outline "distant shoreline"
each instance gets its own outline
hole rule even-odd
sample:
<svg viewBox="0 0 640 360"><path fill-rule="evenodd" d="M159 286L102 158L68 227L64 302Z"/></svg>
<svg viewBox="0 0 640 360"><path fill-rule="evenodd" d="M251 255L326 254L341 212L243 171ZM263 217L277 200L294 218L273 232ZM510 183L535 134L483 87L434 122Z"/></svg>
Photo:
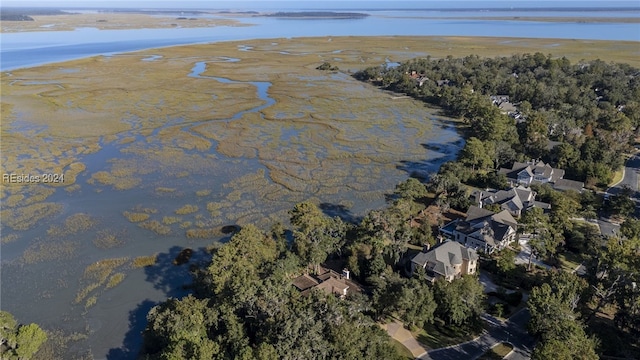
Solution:
<svg viewBox="0 0 640 360"><path fill-rule="evenodd" d="M365 13L345 12L317 11L304 11L302 12L281 12L271 13L255 16L275 17L279 18L302 19L359 19L368 17L370 15Z"/></svg>
<svg viewBox="0 0 640 360"><path fill-rule="evenodd" d="M444 16L440 17L434 16L417 16L413 17L399 16L382 16L388 18L409 18L418 19L441 20L484 20L507 21L519 21L542 22L553 22L576 23L640 23L640 17L583 17L569 16L565 17L535 16L458 16L454 17Z"/></svg>

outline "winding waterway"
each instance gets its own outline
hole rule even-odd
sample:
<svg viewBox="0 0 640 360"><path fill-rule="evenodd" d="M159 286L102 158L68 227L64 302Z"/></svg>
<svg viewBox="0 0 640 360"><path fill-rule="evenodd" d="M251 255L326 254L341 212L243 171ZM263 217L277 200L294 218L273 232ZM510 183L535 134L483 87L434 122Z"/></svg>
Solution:
<svg viewBox="0 0 640 360"><path fill-rule="evenodd" d="M607 40L640 41L640 24L611 22L597 23L581 22L580 17L602 16L615 19L625 17L640 18L640 9L633 11L611 12L569 12L485 11L481 13L430 11L387 11L371 12L368 18L348 20L334 20L330 19L316 20L284 19L265 17L239 17L235 20L254 26L232 27L156 29L102 30L84 28L73 31L51 31L20 33L0 33L0 70L6 70L97 55L185 44L238 40L289 37L342 36L386 36L390 35L407 36L476 36ZM575 21L557 22L535 21L521 21L516 18L536 15L544 17L562 16L575 18ZM492 17L513 17L515 20L493 20Z"/></svg>
<svg viewBox="0 0 640 360"><path fill-rule="evenodd" d="M228 53L205 59L195 59L185 78L237 87L252 87L260 104L240 110L225 118L191 122L179 117L169 119L149 131L136 126L137 118L121 119L135 125L129 131L97 139L99 151L78 158L87 168L77 179L79 190L69 192L59 187L46 201L62 204L62 213L29 230L17 231L3 227L3 236L18 233L20 239L2 245L2 308L13 313L22 322L37 322L46 328L81 333L85 338L69 344L68 355L89 354L98 359L134 358L140 345L140 336L147 310L169 296L181 297L187 292L180 286L189 282L188 265L176 266L171 262L184 246L198 249L191 263L207 260L203 248L213 241L226 241L224 235L201 239L185 237L186 222L208 229L236 223L286 221L286 212L298 201L313 198L324 205L325 212L352 220L385 204L384 195L410 174L427 175L455 156L464 143L448 120L422 108L416 115L399 105L362 128L350 123L358 114L339 114L340 120L327 126L319 121L301 120L313 105L293 109L293 114L278 114L270 121L263 114L276 105L271 81L236 81L231 73L222 77L205 75L209 65L240 62ZM7 70L101 54L118 58L121 52L188 43L297 36L354 35L467 35L625 40L638 40L637 24L558 24L484 20L420 19L394 13L379 13L362 20L282 20L271 18L243 18L256 26L191 29L101 31L85 29L68 32L42 32L23 34L1 34L0 68ZM91 265L105 259L132 258L158 253L156 265L142 269L123 264L116 270L127 275L121 283L111 288L101 286L91 293L96 299L94 306L75 300L88 282L83 276ZM231 157L219 149L222 134L229 126L249 122L252 116L259 116L256 139L278 148L269 154L247 148ZM170 234L160 236L124 219L123 211L147 211L150 218L159 222L185 204L199 205L197 212L182 216L181 223L169 224ZM88 231L58 237L49 236L48 229L76 213L88 214L98 223ZM94 174L120 167L137 173L139 185L122 191L94 180ZM311 87L330 80L334 86L373 96L373 91L343 74L296 77ZM119 244L98 249L95 240L107 231L119 239ZM15 121L12 130L25 133L47 131L24 121ZM191 141L211 143L208 148L184 148L181 138L166 135L181 134ZM315 135L340 130L353 141L336 142L337 136L315 139ZM148 54L139 58L148 65L161 63L166 57ZM174 149L178 160L160 158L157 153ZM208 204L213 203L220 215L209 219ZM81 70L61 65L61 73L73 74ZM425 135L412 128L411 121L423 124ZM288 174L290 182L273 180L276 174ZM286 170L301 168L309 173L304 176ZM17 80L11 86L37 86ZM301 181L308 178L309 186L296 188ZM237 50L252 51L251 44ZM196 192L208 190L203 197ZM334 56L344 56L337 49ZM416 104L405 102L407 108Z"/></svg>
<svg viewBox="0 0 640 360"><path fill-rule="evenodd" d="M289 121L281 113L269 121L263 114L278 102L270 95L272 83L267 81L239 81L232 78L206 75L207 68L218 63L238 63L239 59L227 56L217 56L195 61L183 77L235 87L251 87L260 103L223 118L192 122L180 117L168 120L150 131L137 126L135 118L125 120L132 125L131 130L98 140L99 150L78 158L87 167L76 182L80 189L71 192L59 187L46 201L63 205L62 213L27 230L15 232L4 226L2 235L19 234L19 240L2 245L2 307L24 322L36 322L49 329L61 329L67 333L83 334L86 338L69 344L68 355L90 352L95 358L134 358L140 343L139 331L144 327L144 316L153 305L171 296L180 297L186 293L180 286L189 282L188 265L207 259L203 247L214 241L225 241L225 235L203 239L185 237L183 223L201 224L206 229L237 223L286 221L286 213L295 203L312 197L322 203L326 212L351 220L385 204L384 194L414 171L424 175L436 171L442 162L453 159L463 143L453 127L442 118L428 112L409 113L403 108L389 110L388 115L370 121L377 124L363 128L354 127L357 115L340 115L341 121L330 126L360 129L361 134L346 132L354 141L308 140L328 130L318 121ZM257 115L255 122L264 128L258 137L267 144L286 144L273 154L227 156L218 150L218 142L202 135L222 131L233 124L242 124ZM166 226L170 228L169 235L158 235L126 220L122 212L149 209L150 219L161 223L166 216L172 216L184 203L199 206L199 212L181 216L181 223ZM113 272L125 274L124 280L112 289L103 284L78 301L79 294L92 283L84 275L92 265L105 259L129 259ZM339 73L319 76L297 76L297 81L313 87L324 81L330 81L338 87L373 95L376 90ZM95 173L111 171L123 164L141 180L134 188L122 190L95 181ZM98 224L87 231L52 237L47 233L70 216L79 213L89 215ZM273 181L274 172L305 167L312 169L309 185L299 189L286 187ZM176 133L212 143L207 149L180 149ZM197 249L194 259L188 264L176 266L171 263L184 246ZM158 253L156 266L133 269L131 259ZM115 236L121 243L109 248L96 248L96 240L106 232ZM27 121L17 121L12 124L12 132L46 131L46 127L34 129ZM159 158L156 153L175 148L183 163ZM137 56L142 63L166 61L159 55L124 55L109 58ZM426 135L419 135L407 121L422 122ZM206 210L210 202L219 207L217 218L210 218ZM404 146L385 147L386 138L400 140ZM369 137L378 139L379 145L363 147ZM196 195L199 190L211 191L205 196ZM74 73L70 67L55 72ZM310 110L301 107L295 117ZM403 106L418 106L406 99ZM288 152L304 156L283 156ZM331 150L345 155L330 155ZM388 133L389 125L397 134ZM433 146L425 150L424 142ZM350 154L363 153L351 159Z"/></svg>

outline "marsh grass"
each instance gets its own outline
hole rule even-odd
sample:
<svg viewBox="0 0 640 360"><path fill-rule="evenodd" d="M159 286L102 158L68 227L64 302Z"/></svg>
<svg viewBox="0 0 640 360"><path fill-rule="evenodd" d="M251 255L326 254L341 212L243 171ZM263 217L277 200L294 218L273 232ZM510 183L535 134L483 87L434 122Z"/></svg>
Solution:
<svg viewBox="0 0 640 360"><path fill-rule="evenodd" d="M87 182L90 184L95 184L96 182L105 185L109 185L118 190L128 190L133 188L139 185L142 181L142 179L138 177L119 177L105 171L100 171L93 174L91 178Z"/></svg>
<svg viewBox="0 0 640 360"><path fill-rule="evenodd" d="M210 195L211 194L211 190L207 189L202 189L204 190L200 190L196 191L196 195L199 197L205 197Z"/></svg>
<svg viewBox="0 0 640 360"><path fill-rule="evenodd" d="M45 219L50 218L62 212L63 207L61 204L53 203L38 203L21 207L2 210L0 214L3 224L15 230L27 230L36 226L41 221Z"/></svg>
<svg viewBox="0 0 640 360"><path fill-rule="evenodd" d="M194 238L203 239L219 237L219 236L223 235L219 228L198 228L196 229L188 229L186 232L186 237L189 238Z"/></svg>
<svg viewBox="0 0 640 360"><path fill-rule="evenodd" d="M99 283L92 283L88 285L79 290L77 294L76 293L75 303L79 303L83 301L88 295L90 293L99 288L102 285Z"/></svg>
<svg viewBox="0 0 640 360"><path fill-rule="evenodd" d="M155 190L156 192L161 193L172 193L176 191L176 188L161 187L157 187Z"/></svg>
<svg viewBox="0 0 640 360"><path fill-rule="evenodd" d="M85 310L95 305L96 304L98 299L95 295L88 298L87 299L85 303Z"/></svg>
<svg viewBox="0 0 640 360"><path fill-rule="evenodd" d="M34 186L29 186L26 192L24 192L25 198L21 205L30 205L42 202L52 195L56 191L48 186L36 185Z"/></svg>
<svg viewBox="0 0 640 360"><path fill-rule="evenodd" d="M65 187L65 191L68 193L72 193L77 191L81 189L81 186L78 184L75 184Z"/></svg>
<svg viewBox="0 0 640 360"><path fill-rule="evenodd" d="M95 240L94 238L93 243L97 248L104 249L108 249L121 246L126 243L121 239L121 235L116 234L110 230L100 230L96 235Z"/></svg>
<svg viewBox="0 0 640 360"><path fill-rule="evenodd" d="M119 273L113 274L116 269L123 268L129 263L129 258L127 257L107 259L98 261L86 267L82 277L82 281L85 285L79 289L74 300L76 304L80 303L92 293L94 294L86 300L87 305L90 301L94 305L97 301L98 294L96 292L99 288L106 284L106 288L110 288L114 287L124 279L125 275L124 273ZM91 298L95 298L95 300L91 300Z"/></svg>
<svg viewBox="0 0 640 360"><path fill-rule="evenodd" d="M41 262L66 260L74 258L79 244L76 240L56 241L57 242L50 241L38 240L27 248L23 253L22 260L28 264L32 264Z"/></svg>
<svg viewBox="0 0 640 360"><path fill-rule="evenodd" d="M346 72L384 63L386 56L393 62L428 55L437 58L475 54L491 57L540 51L576 61L600 58L605 61L622 61L638 67L637 42L610 42L573 40L461 37L385 37L333 37L278 39L276 46L271 39L152 49L130 54L74 60L63 65L83 70L76 74L60 74L60 63L12 71L13 76L0 79L2 93L0 159L2 173L65 172L66 192L79 189L72 181L86 169L81 156L99 151L98 137L117 143L122 156L109 160L106 170L92 173L88 183L110 186L117 190L139 189L145 175L189 180L190 175L218 174L233 179L223 185L223 198L207 203L207 210L213 219L180 222L180 228L209 236L219 221L238 223L285 220L291 204L312 196L337 198L348 191L361 201L380 201L394 174L403 174L394 167L401 160L424 160L424 149L421 145L431 134L430 120L436 112L413 100L398 99L349 77L348 72L328 75L314 69L324 61L330 61ZM49 186L3 186L2 224L16 230L29 230L62 212L62 204L43 202L56 191ZM277 102L260 113L248 113L236 121L219 121L263 103L251 84L223 84L213 80L186 77L195 62L216 59L220 54L241 59L238 63L218 63L208 67L203 75L228 77L238 81L270 81L269 95ZM25 262L74 257L76 243L49 244L39 242L25 250ZM169 234L176 218L167 216L160 221L150 219L158 210L140 207L129 211L128 220L159 234ZM122 236L103 231L92 242L101 249L123 245ZM259 162L265 169L234 178L233 172L251 162ZM161 61L143 62L139 59L153 54L162 55ZM54 233L72 234L61 225L48 228ZM199 211L196 205L185 205L184 209L185 215ZM28 81L53 81L59 84L27 85ZM252 45L253 51L238 51L238 44ZM197 190L197 197L210 196L210 190ZM334 62L334 50L341 50L339 61ZM24 80L10 86L12 79ZM95 186L97 193L107 188ZM147 137L139 142L135 136Z"/></svg>
<svg viewBox="0 0 640 360"><path fill-rule="evenodd" d="M143 213L148 214L156 214L160 211L158 209L154 208L146 207L139 205L133 209L134 211Z"/></svg>
<svg viewBox="0 0 640 360"><path fill-rule="evenodd" d="M8 244L17 241L20 237L18 234L14 233L6 235L5 235L0 238L0 243L3 244Z"/></svg>
<svg viewBox="0 0 640 360"><path fill-rule="evenodd" d="M22 194L13 194L15 195L10 195L2 204L6 207L14 207L18 205L24 200L25 196Z"/></svg>
<svg viewBox="0 0 640 360"><path fill-rule="evenodd" d="M102 30L144 29L161 28L175 28L178 23L183 27L197 28L202 27L231 26L241 26L242 24L236 20L232 19L208 18L199 18L187 21L181 21L166 17L159 17L146 14L136 14L102 13L92 14L72 14L50 15L32 15L35 21L27 22L21 22L11 21L2 23L0 28L3 33L10 32L51 31L71 31L77 28L90 27ZM55 24L54 26L43 28L39 24Z"/></svg>
<svg viewBox="0 0 640 360"><path fill-rule="evenodd" d="M153 254L155 255L145 256L140 256L133 259L132 263L132 267L135 268L141 268L155 265L155 264L157 260L157 254Z"/></svg>
<svg viewBox="0 0 640 360"><path fill-rule="evenodd" d="M208 151L211 146L211 142L207 140L200 136L197 136L191 133L183 131L176 131L173 129L169 128L163 130L159 132L159 137L164 143L169 144L174 144L180 148L187 150L197 150L201 152Z"/></svg>
<svg viewBox="0 0 640 360"><path fill-rule="evenodd" d="M67 186L75 184L78 175L86 170L86 165L80 162L75 162L68 165L68 170L64 171L64 183L56 183L50 185L54 186Z"/></svg>
<svg viewBox="0 0 640 360"><path fill-rule="evenodd" d="M127 274L121 273L114 273L109 279L106 285L106 288L109 289L113 288L119 284L123 281L126 275Z"/></svg>
<svg viewBox="0 0 640 360"><path fill-rule="evenodd" d="M181 222L181 218L177 217L169 216L164 216L162 222L165 225L171 225L177 223Z"/></svg>
<svg viewBox="0 0 640 360"><path fill-rule="evenodd" d="M198 211L199 210L198 206L194 205L187 204L176 210L175 213L179 215L185 215L194 213Z"/></svg>
<svg viewBox="0 0 640 360"><path fill-rule="evenodd" d="M70 216L65 220L62 226L56 225L52 225L47 231L48 236L55 236L60 237L87 231L92 228L97 224L97 220L87 214L83 213L79 213Z"/></svg>
<svg viewBox="0 0 640 360"><path fill-rule="evenodd" d="M138 223L146 220L149 219L150 215L146 213L140 212L134 212L124 211L123 214L126 219L130 222L134 223Z"/></svg>
<svg viewBox="0 0 640 360"><path fill-rule="evenodd" d="M158 235L167 235L171 233L171 228L168 226L161 224L159 221L155 220L149 220L138 224L139 227L152 231Z"/></svg>

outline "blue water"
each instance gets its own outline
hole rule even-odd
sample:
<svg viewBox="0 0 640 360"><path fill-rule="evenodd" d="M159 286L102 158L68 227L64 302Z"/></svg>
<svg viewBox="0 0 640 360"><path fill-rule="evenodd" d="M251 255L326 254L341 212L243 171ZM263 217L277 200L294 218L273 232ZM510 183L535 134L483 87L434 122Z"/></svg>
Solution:
<svg viewBox="0 0 640 360"><path fill-rule="evenodd" d="M617 40L640 41L640 24L622 23L591 23L488 20L484 17L524 16L640 17L640 11L620 12L491 12L385 11L373 11L368 18L347 20L325 19L315 21L258 17L246 17L237 19L255 26L230 27L151 29L117 30L102 30L84 28L73 31L50 31L0 34L0 71L74 59L95 55L185 44L250 39L313 36L381 36L385 35L420 36L486 36L573 39ZM454 19L461 16L475 18L465 19Z"/></svg>

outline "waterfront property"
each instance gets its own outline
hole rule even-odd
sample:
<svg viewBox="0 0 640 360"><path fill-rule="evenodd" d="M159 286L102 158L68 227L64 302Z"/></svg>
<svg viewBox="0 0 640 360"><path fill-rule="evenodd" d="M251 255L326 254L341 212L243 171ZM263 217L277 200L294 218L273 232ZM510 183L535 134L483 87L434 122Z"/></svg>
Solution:
<svg viewBox="0 0 640 360"><path fill-rule="evenodd" d="M411 269L412 275L418 267L425 269L425 275L428 280L432 282L442 278L450 282L463 275L472 274L477 272L478 256L475 250L466 247L454 241L447 241L431 249L426 245L422 252L413 257L411 264Z"/></svg>
<svg viewBox="0 0 640 360"><path fill-rule="evenodd" d="M489 210L480 208L476 206L470 206L465 220L457 219L447 224L439 229L440 235L448 239L453 240L470 248L488 253L501 250L516 240L517 222L513 217L508 210L503 210L499 213L495 213Z"/></svg>
<svg viewBox="0 0 640 360"><path fill-rule="evenodd" d="M558 190L572 190L581 192L584 186L583 182L565 179L563 179L565 172L563 169L554 168L547 164L541 161L530 161L525 163L515 162L511 169L501 168L498 173L505 174L512 186L520 185L529 186L532 184L543 184L548 183Z"/></svg>
<svg viewBox="0 0 640 360"><path fill-rule="evenodd" d="M551 205L546 203L535 200L537 193L530 188L521 185L507 190L495 190L491 189L481 190L475 190L472 194L476 207L483 208L490 205L497 205L503 210L508 211L513 217L520 217L526 211L534 207L542 208L545 212L551 210Z"/></svg>
<svg viewBox="0 0 640 360"><path fill-rule="evenodd" d="M304 274L293 279L292 284L300 291L302 295L306 295L314 289L318 289L328 294L333 294L341 298L345 297L351 293L360 291L360 286L350 280L350 272L347 270L343 270L342 275L332 270L321 267L316 275Z"/></svg>

